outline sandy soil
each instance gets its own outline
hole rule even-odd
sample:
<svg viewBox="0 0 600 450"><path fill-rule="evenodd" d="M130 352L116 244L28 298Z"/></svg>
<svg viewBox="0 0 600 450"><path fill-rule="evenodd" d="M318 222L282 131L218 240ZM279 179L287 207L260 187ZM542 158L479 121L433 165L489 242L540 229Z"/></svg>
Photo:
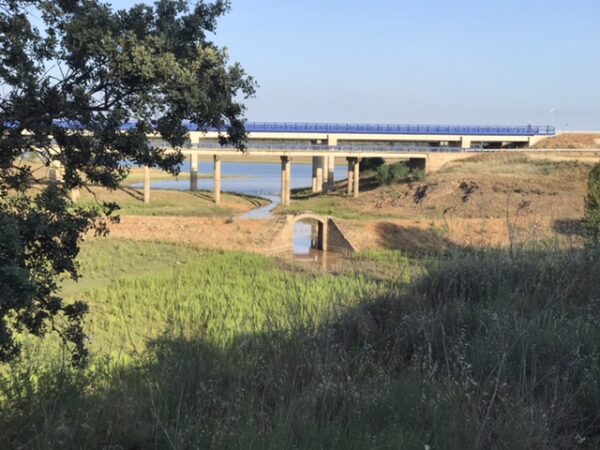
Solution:
<svg viewBox="0 0 600 450"><path fill-rule="evenodd" d="M411 220L363 221L336 220L358 251L388 248L405 251L410 254L437 249L471 246L501 246L533 240L553 238L577 240L577 222L556 222L544 217L533 217L520 214L513 217L488 219L476 218L472 219L458 218ZM222 219L210 218L127 216L122 218L121 223L111 226L110 238L179 243L202 249L238 250L267 253L276 232L275 221L237 219L231 223Z"/></svg>
<svg viewBox="0 0 600 450"><path fill-rule="evenodd" d="M191 246L195 248L210 249L237 250L260 252L267 248L273 238L273 222L269 221L249 220L237 220L231 221L221 218L147 216L123 216L119 224L110 225L110 237L114 238L179 243Z"/></svg>

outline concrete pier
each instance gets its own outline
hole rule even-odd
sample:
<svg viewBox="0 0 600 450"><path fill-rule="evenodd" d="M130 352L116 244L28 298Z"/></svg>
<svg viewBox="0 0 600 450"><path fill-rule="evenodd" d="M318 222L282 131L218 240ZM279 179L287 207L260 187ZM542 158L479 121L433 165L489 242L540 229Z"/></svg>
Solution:
<svg viewBox="0 0 600 450"><path fill-rule="evenodd" d="M146 204L150 203L150 192L151 186L150 173L150 169L148 166L144 166L144 203Z"/></svg>
<svg viewBox="0 0 600 450"><path fill-rule="evenodd" d="M287 160L285 169L286 181L285 191L286 193L286 205L290 205L291 203L291 158L288 157Z"/></svg>
<svg viewBox="0 0 600 450"><path fill-rule="evenodd" d="M471 137L463 136L462 135L460 142L461 148L471 148L472 142L472 141Z"/></svg>
<svg viewBox="0 0 600 450"><path fill-rule="evenodd" d="M281 204L284 206L288 206L290 203L291 179L291 167L290 158L287 156L281 156Z"/></svg>
<svg viewBox="0 0 600 450"><path fill-rule="evenodd" d="M332 191L334 189L335 175L335 156L331 155L327 157L326 157L328 161L327 168L328 166L327 188L328 191Z"/></svg>
<svg viewBox="0 0 600 450"><path fill-rule="evenodd" d="M198 154L194 153L190 155L190 191L194 192L198 190Z"/></svg>
<svg viewBox="0 0 600 450"><path fill-rule="evenodd" d="M214 201L218 206L221 202L221 160L219 155L214 155Z"/></svg>
<svg viewBox="0 0 600 450"><path fill-rule="evenodd" d="M360 166L360 158L355 158L353 169L354 169L353 180L354 186L353 191L353 195L354 197L358 197L359 193L359 186L360 172L359 168Z"/></svg>
<svg viewBox="0 0 600 450"><path fill-rule="evenodd" d="M322 156L323 179L323 190L327 191L329 176L329 160L328 156L324 156L323 158Z"/></svg>
<svg viewBox="0 0 600 450"><path fill-rule="evenodd" d="M348 196L352 195L354 186L354 180L353 182L354 174L354 170L355 158L349 158L351 157L347 158L348 166L348 173L347 194Z"/></svg>
<svg viewBox="0 0 600 450"><path fill-rule="evenodd" d="M317 193L317 172L316 174L317 166L317 158L319 157L313 156L312 159L312 193Z"/></svg>
<svg viewBox="0 0 600 450"><path fill-rule="evenodd" d="M323 156L320 156L316 157L316 193L321 193L323 189L323 164L324 158Z"/></svg>

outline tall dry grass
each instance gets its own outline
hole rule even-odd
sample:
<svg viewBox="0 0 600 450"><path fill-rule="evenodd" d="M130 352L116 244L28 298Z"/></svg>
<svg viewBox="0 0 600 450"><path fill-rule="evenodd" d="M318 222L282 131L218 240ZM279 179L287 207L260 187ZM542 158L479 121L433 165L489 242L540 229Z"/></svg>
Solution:
<svg viewBox="0 0 600 450"><path fill-rule="evenodd" d="M595 249L563 251L546 247L542 249L457 251L429 260L418 278L386 281L363 277L291 273L256 255L211 253L170 272L126 279L92 293L96 302L106 298L106 307L95 320L108 336L124 336L125 363L105 348L87 371L76 371L63 364L59 355L35 354L4 372L0 385L0 441L8 448L404 448L598 448L600 440L600 252ZM365 255L358 259L382 260L405 271L408 259L390 253Z"/></svg>

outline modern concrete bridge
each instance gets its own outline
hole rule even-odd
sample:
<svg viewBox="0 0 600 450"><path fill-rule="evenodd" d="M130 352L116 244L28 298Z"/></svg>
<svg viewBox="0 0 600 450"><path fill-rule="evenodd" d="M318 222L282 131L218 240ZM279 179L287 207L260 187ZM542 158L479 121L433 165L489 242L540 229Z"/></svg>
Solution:
<svg viewBox="0 0 600 450"><path fill-rule="evenodd" d="M293 158L312 158L312 189L315 194L333 188L335 162L336 158L345 158L348 165L348 195L359 196L360 161L365 158L405 159L411 167L433 172L449 161L464 158L476 152L494 150L526 148L555 133L554 127L546 126L405 125L381 124L300 123L249 122L245 124L248 135L246 154L250 156L275 156L281 159L281 200L283 205L290 204L291 166ZM200 130L194 123L185 122L189 134L190 144L181 150L190 160L190 190L195 191L198 187L198 156L212 156L214 163L214 201L219 204L221 197L222 156L238 153L237 149L220 146L219 141L220 132L216 130ZM150 171L146 167L144 181L144 202L150 202ZM168 146L156 137L156 145L164 148ZM50 176L56 178L59 171L52 167ZM136 123L126 123L122 128L124 132ZM69 121L62 125L68 127L74 126Z"/></svg>
<svg viewBox="0 0 600 450"><path fill-rule="evenodd" d="M359 196L360 161L365 158L405 159L410 166L427 171L435 171L448 161L463 158L472 153L492 149L526 148L555 133L554 127L544 126L475 126L427 125L347 124L308 123L268 123L248 122L246 126L248 137L246 153L250 156L275 156L281 158L281 201L283 205L290 205L291 164L294 157L312 158L312 189L315 194L333 188L335 158L345 158L348 165L348 195ZM219 134L217 130L200 131L194 124L187 123L191 145L181 151L190 158L190 190L195 191L198 185L198 156L212 156L214 161L214 201L219 204L221 197L222 156L236 154L236 149L221 146L218 142ZM144 196L146 202L150 201L150 172L146 170Z"/></svg>

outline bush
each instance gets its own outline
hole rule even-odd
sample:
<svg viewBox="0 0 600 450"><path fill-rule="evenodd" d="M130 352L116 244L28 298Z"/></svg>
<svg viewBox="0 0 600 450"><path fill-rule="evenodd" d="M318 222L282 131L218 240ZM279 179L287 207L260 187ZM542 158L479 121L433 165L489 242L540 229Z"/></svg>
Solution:
<svg viewBox="0 0 600 450"><path fill-rule="evenodd" d="M385 160L383 158L377 157L373 157L375 158L363 158L360 164L362 170L377 170L377 169L385 164Z"/></svg>
<svg viewBox="0 0 600 450"><path fill-rule="evenodd" d="M597 243L600 241L600 162L590 172L588 180L588 192L585 207L585 215L584 220L586 229L589 237L592 242Z"/></svg>
<svg viewBox="0 0 600 450"><path fill-rule="evenodd" d="M425 177L424 171L420 169L411 169L404 161L390 165L388 164L380 166L377 170L377 178L380 184L385 185L405 183L423 180Z"/></svg>

